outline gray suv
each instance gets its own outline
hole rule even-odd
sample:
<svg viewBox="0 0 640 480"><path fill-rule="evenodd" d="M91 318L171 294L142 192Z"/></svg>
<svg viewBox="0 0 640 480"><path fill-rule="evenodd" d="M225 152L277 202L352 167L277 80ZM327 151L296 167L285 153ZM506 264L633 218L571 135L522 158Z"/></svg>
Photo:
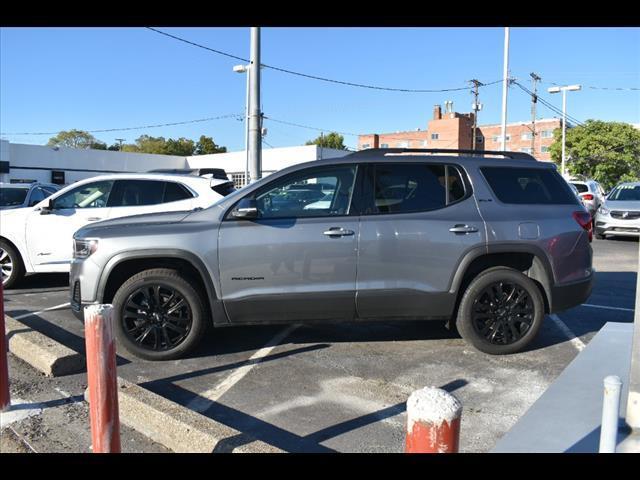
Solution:
<svg viewBox="0 0 640 480"><path fill-rule="evenodd" d="M116 334L121 345L135 355L152 361L183 357L196 346L209 324L217 327L252 324L368 320L441 320L458 329L462 337L481 351L494 355L520 352L535 338L546 313L558 312L586 301L592 289L591 217L552 164L539 162L525 153L391 149L360 151L339 159L322 160L291 166L233 193L207 209L136 216L92 224L76 231L70 281L71 307L80 319L86 304L113 303ZM322 184L322 204L315 196L299 194L302 185L312 192L316 184Z"/></svg>

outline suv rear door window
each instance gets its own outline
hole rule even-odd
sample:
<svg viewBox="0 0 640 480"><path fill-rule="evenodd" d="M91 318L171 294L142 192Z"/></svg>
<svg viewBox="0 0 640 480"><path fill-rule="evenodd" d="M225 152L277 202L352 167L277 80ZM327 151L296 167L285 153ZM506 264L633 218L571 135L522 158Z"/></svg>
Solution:
<svg viewBox="0 0 640 480"><path fill-rule="evenodd" d="M465 193L465 187L457 167L440 164L430 164L412 163L410 164L376 164L372 165L373 177L373 205L369 208L368 213L404 213L439 209L464 197Z"/></svg>
<svg viewBox="0 0 640 480"><path fill-rule="evenodd" d="M568 185L557 172L546 168L493 167L481 167L481 171L488 182L493 192L501 202L509 204L576 204L578 201Z"/></svg>

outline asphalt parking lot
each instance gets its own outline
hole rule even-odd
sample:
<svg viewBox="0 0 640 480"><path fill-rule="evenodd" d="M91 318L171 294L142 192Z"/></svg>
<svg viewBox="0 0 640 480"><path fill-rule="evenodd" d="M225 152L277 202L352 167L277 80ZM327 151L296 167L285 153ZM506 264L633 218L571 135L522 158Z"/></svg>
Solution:
<svg viewBox="0 0 640 480"><path fill-rule="evenodd" d="M438 322L361 323L228 328L211 331L201 346L189 359L164 362L141 361L119 350L119 375L225 424L290 452L403 452L404 445L405 401L411 392L424 386L440 386L452 392L463 402L461 452L485 452L491 450L499 438L517 421L606 322L633 322L639 241L630 238L593 241L596 282L592 295L585 304L548 318L534 344L524 353L500 357L481 354ZM83 326L71 313L68 304L68 275L42 274L29 277L19 288L5 292L5 312L79 352L84 351Z"/></svg>

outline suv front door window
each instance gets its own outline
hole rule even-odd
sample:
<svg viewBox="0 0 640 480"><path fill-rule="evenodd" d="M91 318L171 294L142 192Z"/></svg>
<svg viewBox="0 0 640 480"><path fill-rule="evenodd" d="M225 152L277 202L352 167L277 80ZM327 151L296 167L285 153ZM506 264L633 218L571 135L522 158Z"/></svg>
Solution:
<svg viewBox="0 0 640 480"><path fill-rule="evenodd" d="M353 318L355 311L355 295L358 219L351 211L352 200L358 195L355 187L358 169L354 164L321 167L312 167L283 178L274 180L249 197L255 201L259 216L251 220L234 218L230 211L220 227L218 245L222 294L229 317L233 322L246 323L286 320L341 319ZM281 302L287 302L287 310L283 311Z"/></svg>

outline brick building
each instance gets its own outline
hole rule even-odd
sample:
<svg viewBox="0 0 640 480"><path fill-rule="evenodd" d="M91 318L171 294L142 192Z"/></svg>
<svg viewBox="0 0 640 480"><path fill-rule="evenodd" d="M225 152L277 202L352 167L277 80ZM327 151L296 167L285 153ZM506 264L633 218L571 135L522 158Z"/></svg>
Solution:
<svg viewBox="0 0 640 480"><path fill-rule="evenodd" d="M440 104L434 107L432 119L428 121L426 130L409 131L390 133L378 133L360 135L358 141L358 149L375 148L432 148L455 149L472 149L473 113L460 113L452 111L452 103L448 103L449 108L443 113ZM534 155L538 160L547 161L551 160L549 148L553 141L553 131L557 128L561 128L561 119L552 118L536 120L536 132L535 147L532 151L531 138L532 140L531 122L519 122L507 124L506 141L506 150L527 152ZM476 144L478 150L500 150L501 124L495 125L478 125Z"/></svg>

